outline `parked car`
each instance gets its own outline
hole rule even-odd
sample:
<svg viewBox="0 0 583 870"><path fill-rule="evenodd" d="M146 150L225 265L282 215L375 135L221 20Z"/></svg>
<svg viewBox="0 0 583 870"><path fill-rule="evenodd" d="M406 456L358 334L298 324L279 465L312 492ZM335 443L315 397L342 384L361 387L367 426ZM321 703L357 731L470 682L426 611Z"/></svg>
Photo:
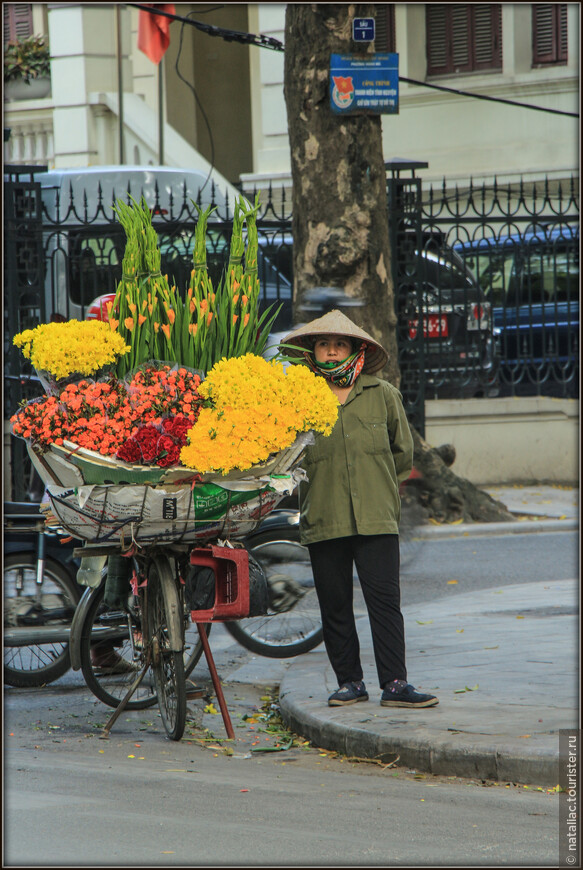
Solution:
<svg viewBox="0 0 583 870"><path fill-rule="evenodd" d="M456 252L446 245L442 235L434 233L424 235L422 249L416 251L414 242L404 239L396 254L403 259L399 264L399 275L406 277L400 279L396 291L396 305L399 317L398 328L399 355L403 389L417 389L420 382L418 324L423 323L422 347L425 375L425 393L427 398L466 397L498 394L497 375L498 362L492 329L491 308L473 274ZM260 232L259 241L265 260L271 262L278 273L287 279L291 288L293 282L292 263L293 240L291 234L279 230L271 233ZM288 333L292 326L291 321L287 326Z"/></svg>
<svg viewBox="0 0 583 870"><path fill-rule="evenodd" d="M501 387L503 392L537 393L578 397L579 355L579 225L529 225L524 233L509 234L455 244L455 249L478 276L481 286L492 305L494 328L499 340L501 356Z"/></svg>

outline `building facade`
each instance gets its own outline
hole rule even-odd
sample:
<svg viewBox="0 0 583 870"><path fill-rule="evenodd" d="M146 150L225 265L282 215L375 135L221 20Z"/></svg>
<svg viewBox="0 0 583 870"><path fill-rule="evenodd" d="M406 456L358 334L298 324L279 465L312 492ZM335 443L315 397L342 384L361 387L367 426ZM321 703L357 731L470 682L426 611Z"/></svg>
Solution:
<svg viewBox="0 0 583 870"><path fill-rule="evenodd" d="M170 45L159 67L137 48L138 10L124 5L101 3L40 4L4 4L4 44L27 33L47 36L50 52L50 93L37 98L32 89L23 98L4 93L5 159L8 163L43 164L53 168L124 163L215 169L218 177L247 188L290 183L288 124L283 93L283 52L216 37L181 20L171 22ZM549 179L559 182L579 173L579 4L376 4L376 50L395 51L399 57L399 114L382 116L385 160L399 157L428 163L423 182L480 182ZM227 4L212 12L204 5L178 3L174 6L179 17L241 33L262 34L284 42L285 4Z"/></svg>

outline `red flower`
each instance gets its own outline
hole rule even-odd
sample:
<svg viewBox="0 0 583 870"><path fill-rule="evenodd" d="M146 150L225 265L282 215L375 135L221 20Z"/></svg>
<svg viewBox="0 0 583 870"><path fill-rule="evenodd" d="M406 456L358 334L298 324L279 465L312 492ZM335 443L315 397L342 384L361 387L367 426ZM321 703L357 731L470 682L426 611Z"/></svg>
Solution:
<svg viewBox="0 0 583 870"><path fill-rule="evenodd" d="M157 461L157 465L161 467L165 467L177 464L179 460L180 452L180 447L173 438L167 435L163 435L158 439L157 450L158 457Z"/></svg>
<svg viewBox="0 0 583 870"><path fill-rule="evenodd" d="M137 463L141 461L142 457L140 446L134 438L129 438L117 452L116 457L121 460L131 463Z"/></svg>
<svg viewBox="0 0 583 870"><path fill-rule="evenodd" d="M180 414L173 417L162 419L162 426L165 432L181 442L182 447L186 442L186 435L189 429L193 426L195 421Z"/></svg>

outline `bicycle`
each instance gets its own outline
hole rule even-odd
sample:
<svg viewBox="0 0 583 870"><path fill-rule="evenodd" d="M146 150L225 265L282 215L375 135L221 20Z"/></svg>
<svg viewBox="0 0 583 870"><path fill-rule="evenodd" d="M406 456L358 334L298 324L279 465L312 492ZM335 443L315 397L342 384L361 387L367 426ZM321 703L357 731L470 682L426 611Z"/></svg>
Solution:
<svg viewBox="0 0 583 870"><path fill-rule="evenodd" d="M201 620L195 625L188 585L188 565L193 546L169 545L160 550L150 547L143 553L132 557L132 578L123 607L114 611L104 604L105 577L98 588L85 590L71 626L71 661L74 670L81 670L87 686L100 701L116 709L144 709L158 703L167 733L174 740L183 728L182 716L183 696L192 696L192 689L182 687L201 657L205 646L201 631L208 637L213 623L210 611L201 611ZM322 641L321 622L306 548L300 546L297 525L297 511L273 511L256 531L245 538L243 547L230 549L230 553L246 553L251 577L258 584L267 583L269 601L264 614L243 619L221 618L227 630L248 650L272 657L289 657L314 648ZM122 668L105 669L95 664L93 650L100 644L113 645ZM170 637L174 638L173 653L181 652L181 664L169 652ZM168 613L182 613L182 620L169 621ZM83 552L102 552L104 548L86 547ZM282 566L292 573L282 575Z"/></svg>

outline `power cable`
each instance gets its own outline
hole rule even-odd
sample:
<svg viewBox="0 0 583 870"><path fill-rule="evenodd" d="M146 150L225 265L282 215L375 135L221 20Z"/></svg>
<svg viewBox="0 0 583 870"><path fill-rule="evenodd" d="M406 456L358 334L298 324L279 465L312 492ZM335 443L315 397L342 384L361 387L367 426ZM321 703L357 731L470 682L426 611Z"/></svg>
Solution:
<svg viewBox="0 0 583 870"><path fill-rule="evenodd" d="M506 104L529 109L572 117L579 118L579 114L565 111L527 104L502 98L489 96L433 84L399 76L399 81L424 87L447 92L463 96Z"/></svg>
<svg viewBox="0 0 583 870"><path fill-rule="evenodd" d="M159 15L194 26L198 29L210 36L220 37L227 41L233 41L279 51L284 51L284 46L280 41L274 38L265 36L261 34L257 35L228 29L183 17L153 7L134 3L126 4L154 15Z"/></svg>
<svg viewBox="0 0 583 870"><path fill-rule="evenodd" d="M186 17L182 22L180 33L179 47L175 63L175 70L178 77L189 87L193 94L205 123L209 137L211 153L209 161L210 165L208 173L204 183L199 190L201 194L208 183L214 168L215 158L215 149L213 136L209 120L194 85L185 78L181 73L178 66L181 55L185 23L193 23ZM193 12L188 14L195 14Z"/></svg>

